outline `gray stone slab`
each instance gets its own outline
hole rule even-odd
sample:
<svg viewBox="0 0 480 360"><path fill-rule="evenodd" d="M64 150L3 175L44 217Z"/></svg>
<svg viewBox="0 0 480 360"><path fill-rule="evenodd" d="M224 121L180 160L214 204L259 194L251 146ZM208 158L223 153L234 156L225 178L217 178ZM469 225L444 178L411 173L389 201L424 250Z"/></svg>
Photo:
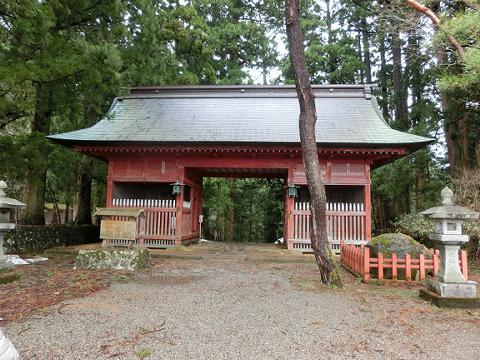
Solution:
<svg viewBox="0 0 480 360"><path fill-rule="evenodd" d="M429 281L429 286L434 292L442 297L453 298L476 298L476 282L456 283L445 283L434 280Z"/></svg>
<svg viewBox="0 0 480 360"><path fill-rule="evenodd" d="M420 289L419 293L419 297L439 307L449 308L472 309L476 309L480 308L480 298L455 298L443 297L428 289Z"/></svg>

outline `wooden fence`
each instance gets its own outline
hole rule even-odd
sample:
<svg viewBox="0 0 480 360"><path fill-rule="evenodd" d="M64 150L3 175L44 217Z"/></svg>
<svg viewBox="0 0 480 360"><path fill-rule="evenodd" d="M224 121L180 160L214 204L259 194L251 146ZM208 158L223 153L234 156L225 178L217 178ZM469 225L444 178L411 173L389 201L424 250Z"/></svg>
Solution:
<svg viewBox="0 0 480 360"><path fill-rule="evenodd" d="M333 241L356 240L365 240L365 213L363 204L355 203L327 203L327 232L329 239ZM310 204L307 202L295 202L293 216L294 214L294 239L310 239Z"/></svg>
<svg viewBox="0 0 480 360"><path fill-rule="evenodd" d="M138 207L161 208L175 208L176 204L176 200L171 200L149 199L112 199L112 203L113 207Z"/></svg>
<svg viewBox="0 0 480 360"><path fill-rule="evenodd" d="M363 281L368 282L372 276L371 269L377 269L377 278L381 280L385 279L385 269L391 269L391 279L397 280L399 276L399 271L403 272L404 280L411 281L413 278L412 271L418 271L418 280L425 280L428 271L431 270L433 275L438 273L440 262L439 250L435 250L431 259L426 259L424 255L420 255L418 259L411 258L411 254L406 254L405 258L399 259L396 254L392 254L391 258L384 257L382 253L379 253L377 258L370 257L370 249L362 245L358 247L354 245L348 245L341 241L340 250L341 264L351 271L358 274L362 277ZM459 254L459 258L461 270L466 280L468 280L468 275L467 252L463 250Z"/></svg>
<svg viewBox="0 0 480 360"><path fill-rule="evenodd" d="M144 209L144 221L138 222L137 229L137 237L146 245L150 247L157 247L171 246L175 245L176 225L176 220L177 212L175 200L138 199L113 199L112 202L113 207L140 207Z"/></svg>
<svg viewBox="0 0 480 360"><path fill-rule="evenodd" d="M355 244L361 244L366 242L365 224L366 220L366 212L362 203L327 203L327 234L333 250L337 252L340 250L340 242L345 241ZM310 217L311 215L309 202L295 202L293 214L293 237L291 240L294 249L305 251L311 250L310 241Z"/></svg>

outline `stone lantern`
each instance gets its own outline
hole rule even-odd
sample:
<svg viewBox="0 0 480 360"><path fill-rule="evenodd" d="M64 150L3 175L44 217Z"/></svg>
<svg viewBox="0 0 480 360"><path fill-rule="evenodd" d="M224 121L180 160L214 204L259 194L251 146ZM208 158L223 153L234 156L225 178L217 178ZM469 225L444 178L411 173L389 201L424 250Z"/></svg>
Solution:
<svg viewBox="0 0 480 360"><path fill-rule="evenodd" d="M442 206L430 208L420 213L435 220L435 232L429 235L429 238L437 244L439 248L441 261L439 271L435 279L429 283L432 290L441 297L452 298L476 298L476 284L473 282L466 282L464 277L460 269L459 258L459 251L461 245L468 242L470 236L462 234L462 224L465 219L477 219L479 214L466 208L454 205L452 201L453 191L446 186L441 192L442 200Z"/></svg>
<svg viewBox="0 0 480 360"><path fill-rule="evenodd" d="M7 188L7 184L3 181L0 181L0 269L8 267L5 256L3 246L3 241L5 233L15 228L15 224L10 222L10 216L12 211L16 209L20 209L25 207L26 205L23 203L14 199L8 198L6 196L5 189Z"/></svg>

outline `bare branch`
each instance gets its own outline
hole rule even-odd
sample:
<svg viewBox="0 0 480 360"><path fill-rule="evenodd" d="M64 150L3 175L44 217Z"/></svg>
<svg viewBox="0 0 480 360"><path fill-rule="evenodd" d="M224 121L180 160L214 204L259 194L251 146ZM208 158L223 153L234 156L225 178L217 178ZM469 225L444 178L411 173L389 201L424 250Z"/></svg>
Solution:
<svg viewBox="0 0 480 360"><path fill-rule="evenodd" d="M436 15L436 14L427 7L415 0L405 0L408 5L417 11L425 15L430 18L435 27L439 27L440 23L441 23L440 19ZM448 39L450 43L456 50L459 56L463 59L465 54L465 50L462 46L453 35L448 35Z"/></svg>

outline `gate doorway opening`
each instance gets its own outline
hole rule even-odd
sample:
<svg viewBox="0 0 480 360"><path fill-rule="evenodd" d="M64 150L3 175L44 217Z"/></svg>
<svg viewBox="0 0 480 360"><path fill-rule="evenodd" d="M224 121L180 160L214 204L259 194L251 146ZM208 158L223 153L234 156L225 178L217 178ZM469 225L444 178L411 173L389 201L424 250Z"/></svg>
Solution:
<svg viewBox="0 0 480 360"><path fill-rule="evenodd" d="M283 178L244 178L204 177L203 182L203 210L204 220L202 234L205 239L216 241L233 242L272 243L283 237L285 190L285 182Z"/></svg>

